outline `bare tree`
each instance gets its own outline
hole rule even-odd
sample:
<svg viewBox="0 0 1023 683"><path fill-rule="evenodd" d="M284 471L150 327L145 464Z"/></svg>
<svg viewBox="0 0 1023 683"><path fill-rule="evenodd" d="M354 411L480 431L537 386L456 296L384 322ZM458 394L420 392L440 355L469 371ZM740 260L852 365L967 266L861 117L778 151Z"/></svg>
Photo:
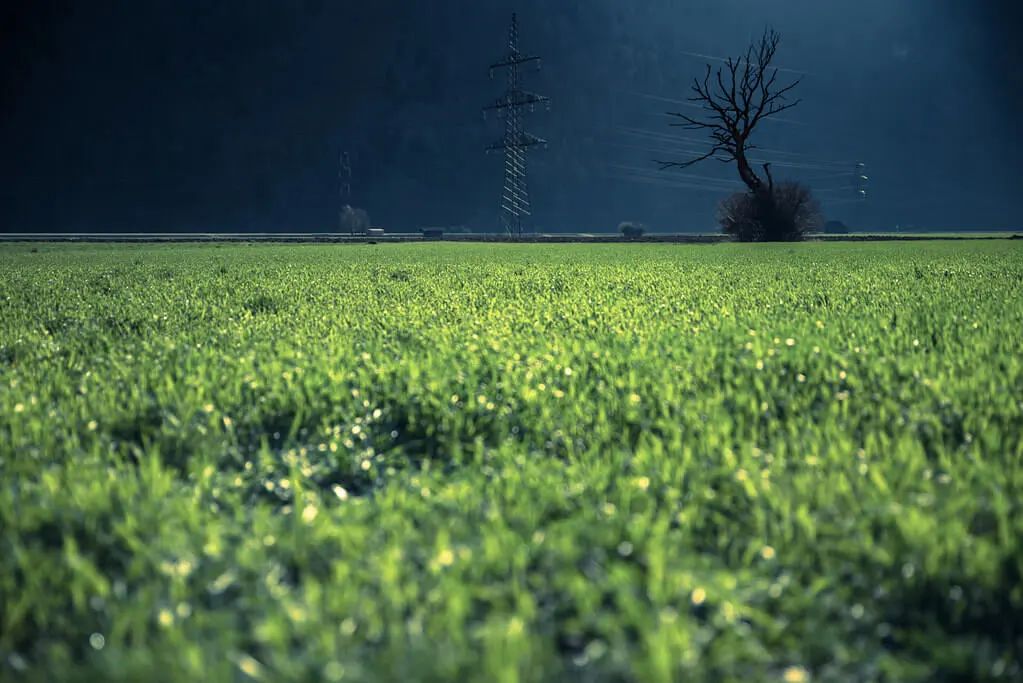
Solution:
<svg viewBox="0 0 1023 683"><path fill-rule="evenodd" d="M699 103L705 111L705 117L697 118L678 112L667 112L681 121L669 124L691 130L706 131L714 145L707 153L687 161L657 161L662 169L675 168L686 168L702 161L713 158L725 163L735 162L740 178L755 196L772 196L774 184L769 163L762 164L766 183L752 167L747 153L757 147L750 142L751 134L763 120L796 106L801 100L789 100L788 95L801 82L801 78L784 85L778 82L778 69L771 66L781 36L773 29L767 29L759 41L751 44L744 56L727 59L715 72L708 63L703 80L694 79L690 102Z"/></svg>

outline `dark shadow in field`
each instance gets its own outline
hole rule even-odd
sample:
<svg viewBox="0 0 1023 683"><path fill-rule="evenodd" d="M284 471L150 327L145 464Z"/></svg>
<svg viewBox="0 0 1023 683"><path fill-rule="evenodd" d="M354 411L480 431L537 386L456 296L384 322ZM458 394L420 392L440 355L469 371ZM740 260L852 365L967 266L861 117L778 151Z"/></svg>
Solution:
<svg viewBox="0 0 1023 683"><path fill-rule="evenodd" d="M265 293L259 293L248 298L243 305L250 312L254 315L267 315L280 313L284 307L284 303L281 298Z"/></svg>

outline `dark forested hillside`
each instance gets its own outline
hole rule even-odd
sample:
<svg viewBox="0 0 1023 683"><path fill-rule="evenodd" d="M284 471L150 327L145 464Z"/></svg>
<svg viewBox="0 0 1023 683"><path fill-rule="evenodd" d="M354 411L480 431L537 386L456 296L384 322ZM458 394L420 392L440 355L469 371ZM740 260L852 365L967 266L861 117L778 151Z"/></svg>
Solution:
<svg viewBox="0 0 1023 683"><path fill-rule="evenodd" d="M1019 52L996 28L1011 25L1000 1L970 9L965 3L871 0L842 6L799 0L767 3L748 0L614 2L610 0L381 2L133 2L75 3L53 0L4 9L0 183L0 230L318 230L337 225L337 153L347 149L353 158L353 203L368 210L376 223L401 230L426 225L464 225L477 230L496 229L501 161L482 152L502 132L498 121L484 121L479 110L501 92L503 81L488 79L487 65L502 53L511 8L520 12L523 48L544 58L542 71L529 75L529 87L553 98L553 110L529 116L528 127L551 144L531 157L535 226L545 230L611 230L620 220L638 220L659 231L712 229L714 204L736 182L729 168L713 164L687 174L658 174L650 159L669 153L684 155L699 146L699 140L674 139L663 112L680 107L689 81L710 57L736 53L769 23L783 34L779 65L805 74L800 108L763 130L762 148L782 169L815 185L830 216L849 220L851 163L864 160L871 172L871 199L859 220L880 226L1009 227L1023 172L1008 140L1020 139L1011 117L1018 91L1005 67Z"/></svg>

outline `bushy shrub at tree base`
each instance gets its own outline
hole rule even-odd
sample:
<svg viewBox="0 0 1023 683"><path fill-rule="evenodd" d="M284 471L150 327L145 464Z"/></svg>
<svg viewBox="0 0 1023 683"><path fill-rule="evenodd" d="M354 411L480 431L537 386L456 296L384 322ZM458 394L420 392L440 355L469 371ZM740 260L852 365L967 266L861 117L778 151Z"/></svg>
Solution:
<svg viewBox="0 0 1023 683"><path fill-rule="evenodd" d="M723 232L739 241L759 242L764 241L801 241L808 232L818 229L822 221L819 205L809 188L796 182L785 181L761 192L738 192L722 201L718 208L718 220Z"/></svg>

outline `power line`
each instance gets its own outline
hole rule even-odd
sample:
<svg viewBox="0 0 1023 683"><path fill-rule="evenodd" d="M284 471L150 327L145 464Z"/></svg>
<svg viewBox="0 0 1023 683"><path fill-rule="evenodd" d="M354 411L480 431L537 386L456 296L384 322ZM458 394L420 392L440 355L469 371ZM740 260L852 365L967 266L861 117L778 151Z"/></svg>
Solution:
<svg viewBox="0 0 1023 683"><path fill-rule="evenodd" d="M816 170L829 171L847 167L854 162L846 161L815 159L803 153L756 146L748 148L760 153L770 155L778 155L802 158L789 161L783 161L771 162L780 165L786 165L792 167L817 167ZM707 151L707 140L697 138L682 136L655 130L624 126L617 126L618 130L627 135L648 139L659 142L674 143L691 143L702 147L701 153ZM847 170L842 175L848 175Z"/></svg>
<svg viewBox="0 0 1023 683"><path fill-rule="evenodd" d="M732 191L731 188L726 188L715 186L705 185L698 183L675 181L674 182L667 178L652 178L636 174L620 173L619 174L611 173L606 175L609 179L616 180L634 182L664 189L681 190L690 190L719 193Z"/></svg>
<svg viewBox="0 0 1023 683"><path fill-rule="evenodd" d="M848 179L848 175L849 175L847 171L843 171L820 176L817 176L810 178L803 179L808 182L822 180L832 180L836 178Z"/></svg>
<svg viewBox="0 0 1023 683"><path fill-rule="evenodd" d="M523 125L523 117L526 110L533 111L539 103L550 109L550 98L523 90L520 66L530 63L539 64L539 57L522 54L518 46L518 26L517 15L513 13L508 37L508 54L489 67L492 78L496 69L507 69L507 87L503 95L492 104L484 108L484 117L488 111L495 111L505 122L505 133L501 141L487 148L487 152L503 151L505 156L504 181L501 204L502 219L507 232L522 236L522 219L531 215L527 178L526 153L529 148L539 145L547 146L547 141L525 131Z"/></svg>
<svg viewBox="0 0 1023 683"><path fill-rule="evenodd" d="M618 130L628 135L636 137L647 138L670 142L677 142L692 143L700 145L707 145L707 139L682 136L664 132L625 126L617 126Z"/></svg>
<svg viewBox="0 0 1023 683"><path fill-rule="evenodd" d="M766 115L760 120L763 122L768 122L779 123L798 126L801 127L812 127L811 124L796 120L770 115ZM698 105L693 105L698 107L703 111L713 114L713 110L705 107L701 107ZM673 117L674 115L670 113L662 113L661 117Z"/></svg>
<svg viewBox="0 0 1023 683"><path fill-rule="evenodd" d="M672 182L665 180L659 180L626 174L616 175L612 174L608 176L611 180L623 182L629 182L671 192L682 191L696 192L720 196L730 194L734 191L716 187L702 185L695 183Z"/></svg>
<svg viewBox="0 0 1023 683"><path fill-rule="evenodd" d="M704 153L702 151L672 147L671 148L646 146L614 142L604 142L604 146L626 149L630 149L645 152L651 154L658 154L667 151L674 153L683 153L697 155Z"/></svg>
<svg viewBox="0 0 1023 683"><path fill-rule="evenodd" d="M678 174L661 172L644 167L629 166L621 164L606 164L608 172L605 176L611 179L638 183L668 189L676 189L697 190L718 193L735 191L740 185L737 181L685 173Z"/></svg>
<svg viewBox="0 0 1023 683"><path fill-rule="evenodd" d="M671 145L656 147L646 147L638 145L632 145L621 143L607 142L605 145L648 152L654 154L666 152L699 156L705 153L710 149L694 149L690 146L678 145ZM749 158L751 163L769 163L773 166L795 170L816 171L826 171L832 168L821 164L803 163L773 159L766 157ZM834 174L826 177L848 177L848 172ZM728 161L726 157L712 157L717 160Z"/></svg>
<svg viewBox="0 0 1023 683"><path fill-rule="evenodd" d="M685 51L681 51L680 54L691 57L701 59L725 63L729 61L729 58L707 55L699 53ZM771 67L772 69L781 72L798 74L799 75L812 75L811 72L783 67ZM732 61L736 61L741 62L746 60L745 56L737 59L732 57Z"/></svg>
<svg viewBox="0 0 1023 683"><path fill-rule="evenodd" d="M713 184L729 188L739 187L741 182L713 176L688 173L665 172L642 167L630 166L622 164L608 164L607 167L636 174L646 175L652 178L665 179L665 180L680 179L688 181L698 181L708 185Z"/></svg>

